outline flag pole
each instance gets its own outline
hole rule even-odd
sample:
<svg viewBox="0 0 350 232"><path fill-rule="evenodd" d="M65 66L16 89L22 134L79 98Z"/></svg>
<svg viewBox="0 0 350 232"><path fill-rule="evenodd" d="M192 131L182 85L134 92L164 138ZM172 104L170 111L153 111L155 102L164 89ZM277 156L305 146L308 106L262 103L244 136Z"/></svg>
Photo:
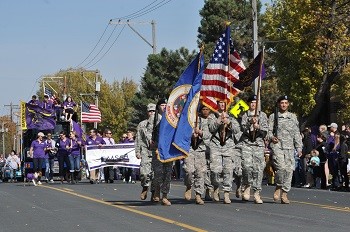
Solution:
<svg viewBox="0 0 350 232"><path fill-rule="evenodd" d="M82 119L82 101L80 101L80 124L83 128Z"/></svg>
<svg viewBox="0 0 350 232"><path fill-rule="evenodd" d="M261 100L261 79L262 67L264 59L264 51L265 47L263 47L263 49L261 53L262 58L261 56L259 67L259 72L257 92L256 108L255 109L254 118L258 117L257 116L258 110L261 111L260 107L259 107ZM256 129L254 128L252 137L252 141L255 141L256 137Z"/></svg>
<svg viewBox="0 0 350 232"><path fill-rule="evenodd" d="M228 76L230 64L230 44L231 32L228 34L230 35L228 41L229 39L229 43L225 46L228 46L227 53L227 58L226 62L227 62L226 66L226 70L225 77L226 84L227 86L228 80ZM224 124L221 131L221 139L220 143L225 143L226 131L226 124ZM226 112L228 109L229 102L226 102L227 98L227 94L226 96L225 103L226 103L225 108L225 112L222 113L221 117L225 117ZM229 85L229 90L228 97L230 102L231 100L231 85ZM226 30L228 28L231 23L227 21L225 22L226 26ZM227 87L226 86L226 91L227 91Z"/></svg>
<svg viewBox="0 0 350 232"><path fill-rule="evenodd" d="M201 58L203 54L204 50L204 46L203 43L200 49L200 53L198 59L199 57L197 65L197 72L198 74L201 66ZM198 101L196 113L195 124L194 128L197 128L198 126L198 111L199 101ZM197 142L197 137L194 137L194 144L198 143ZM193 87L193 84L192 85Z"/></svg>

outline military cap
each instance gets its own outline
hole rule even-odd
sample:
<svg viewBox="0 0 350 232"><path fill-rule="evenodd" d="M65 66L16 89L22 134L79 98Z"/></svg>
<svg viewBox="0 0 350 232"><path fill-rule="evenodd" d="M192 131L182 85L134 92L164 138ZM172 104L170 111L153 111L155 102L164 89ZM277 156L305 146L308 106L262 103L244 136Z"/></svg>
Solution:
<svg viewBox="0 0 350 232"><path fill-rule="evenodd" d="M277 100L277 104L278 103L283 100L289 100L288 96L286 95L282 95L284 96L280 96Z"/></svg>
<svg viewBox="0 0 350 232"><path fill-rule="evenodd" d="M156 109L156 105L152 103L151 103L147 105L147 111L155 111Z"/></svg>
<svg viewBox="0 0 350 232"><path fill-rule="evenodd" d="M163 98L161 99L157 102L157 106L161 105L162 104L167 104L167 99Z"/></svg>
<svg viewBox="0 0 350 232"><path fill-rule="evenodd" d="M203 104L199 104L198 109L201 110L206 107L207 109L208 107L207 106Z"/></svg>
<svg viewBox="0 0 350 232"><path fill-rule="evenodd" d="M247 101L249 102L256 101L257 100L257 96L255 95L253 95L249 97Z"/></svg>

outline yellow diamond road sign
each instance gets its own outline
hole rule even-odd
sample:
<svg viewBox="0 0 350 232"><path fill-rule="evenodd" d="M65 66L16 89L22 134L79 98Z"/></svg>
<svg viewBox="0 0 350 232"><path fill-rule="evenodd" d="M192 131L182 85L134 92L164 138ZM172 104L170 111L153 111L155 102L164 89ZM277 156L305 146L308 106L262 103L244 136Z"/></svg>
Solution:
<svg viewBox="0 0 350 232"><path fill-rule="evenodd" d="M243 100L239 100L229 112L237 119L240 114L241 113L248 110L249 108L249 107Z"/></svg>

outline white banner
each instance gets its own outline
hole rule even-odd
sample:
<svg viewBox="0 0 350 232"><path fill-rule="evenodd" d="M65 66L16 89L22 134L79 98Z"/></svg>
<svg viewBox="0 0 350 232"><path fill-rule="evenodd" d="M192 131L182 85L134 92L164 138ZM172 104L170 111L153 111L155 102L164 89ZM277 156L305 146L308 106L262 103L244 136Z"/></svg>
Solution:
<svg viewBox="0 0 350 232"><path fill-rule="evenodd" d="M97 169L102 167L113 166L125 167L134 168L139 168L141 160L136 158L135 152L135 148L134 143L126 143L122 144L110 145L105 145L101 146L95 145L86 146L86 160L88 164L89 170Z"/></svg>

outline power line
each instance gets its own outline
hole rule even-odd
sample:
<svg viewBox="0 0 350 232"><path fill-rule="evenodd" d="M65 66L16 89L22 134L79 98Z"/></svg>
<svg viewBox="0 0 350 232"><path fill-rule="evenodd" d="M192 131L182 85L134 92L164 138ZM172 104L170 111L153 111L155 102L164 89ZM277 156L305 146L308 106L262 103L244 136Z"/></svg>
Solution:
<svg viewBox="0 0 350 232"><path fill-rule="evenodd" d="M99 51L89 62L82 66L85 67L92 63L96 58L102 51L112 36L117 26L116 24L111 33L102 47Z"/></svg>
<svg viewBox="0 0 350 232"><path fill-rule="evenodd" d="M163 0L153 6L152 5L158 0L156 0L139 10L135 12L128 15L112 19L114 20L121 19L134 19L140 17L153 11L168 3L173 0ZM153 7L150 7L151 6ZM147 9L148 8L150 9Z"/></svg>
<svg viewBox="0 0 350 232"><path fill-rule="evenodd" d="M119 19L126 19L133 16L138 13L152 5L159 0L156 0L151 3L147 5L141 9L135 12L125 16L118 18ZM114 18L113 20L115 20Z"/></svg>
<svg viewBox="0 0 350 232"><path fill-rule="evenodd" d="M95 63L88 67L86 68L88 69L92 67L98 63L98 62L104 58L104 57L110 50L121 34L124 29L126 25L125 24L121 30L118 35L108 49L102 56L101 58L100 56L100 60L99 58Z"/></svg>
<svg viewBox="0 0 350 232"><path fill-rule="evenodd" d="M85 59L79 64L74 68L77 68L81 66L81 64L83 68L88 66L89 65L90 65L88 68L92 67L93 66L101 60L109 51L119 37L120 33L124 30L125 25L117 37L112 44L108 49L102 56L100 59L99 59L92 65L89 64L91 64L103 50L115 31L117 24L116 25L113 30L109 36L107 40L99 51L89 62L84 65L82 65L86 61L87 61L101 42L103 37L104 37L108 28L110 24L109 22L104 31L97 42L94 47ZM127 19L125 18L134 19L140 17L149 13L156 10L157 9L172 1L173 0L161 0L159 3L158 0L156 0L131 14L119 18L115 18L119 20L123 19ZM112 21L113 19L109 20Z"/></svg>
<svg viewBox="0 0 350 232"><path fill-rule="evenodd" d="M75 67L76 68L78 67L86 61L94 51L100 42L106 32L108 27L109 27L110 24L108 23L103 33L100 37L98 41L92 50L84 60Z"/></svg>
<svg viewBox="0 0 350 232"><path fill-rule="evenodd" d="M149 13L163 6L173 0L167 0L165 3L161 4L159 3L157 7L154 7L154 8L147 11L139 14L136 16L129 18L130 19L134 19L140 17Z"/></svg>

